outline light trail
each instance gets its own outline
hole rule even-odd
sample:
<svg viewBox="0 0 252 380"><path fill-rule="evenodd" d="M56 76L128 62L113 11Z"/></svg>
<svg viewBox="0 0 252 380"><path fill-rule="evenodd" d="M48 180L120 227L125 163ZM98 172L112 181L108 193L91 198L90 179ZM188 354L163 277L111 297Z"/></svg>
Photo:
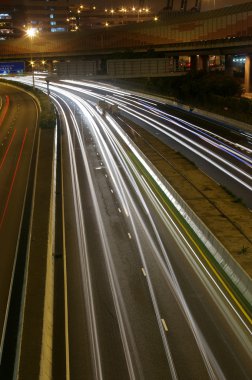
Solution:
<svg viewBox="0 0 252 380"><path fill-rule="evenodd" d="M172 139L215 167L230 177L241 185L251 190L251 186L229 171L222 167L222 164L226 165L233 170L246 177L251 181L252 176L232 163L205 147L165 124L153 119L153 114L162 119L196 135L203 140L228 154L232 157L246 165L250 168L252 167L252 161L251 157L239 152L234 148L222 144L225 142L237 146L237 144L233 143L226 139L221 138L222 143L218 143L219 136L200 127L174 116L154 108L157 103L151 102L147 102L147 106L145 105L146 101L140 101L136 96L132 96L130 92L120 91L100 84L79 82L77 81L67 80L62 83L69 83L74 85L64 85L60 83L53 84L56 86L79 92L86 95L91 96L98 100L102 100L117 103L120 109L127 113L130 117L132 115L153 128L165 134ZM75 86L80 85L86 87L111 92L112 96L97 94L92 91ZM244 146L240 145L237 147L252 154L252 150ZM220 161L220 165L216 162L213 159ZM143 113L143 104L146 113ZM128 99L129 96L136 100ZM134 108L131 106L135 103Z"/></svg>
<svg viewBox="0 0 252 380"><path fill-rule="evenodd" d="M10 101L9 97L7 94L5 97L5 103L3 109L1 110L0 121L0 126L1 126L5 118L9 107Z"/></svg>
<svg viewBox="0 0 252 380"><path fill-rule="evenodd" d="M1 170L4 163L8 154L8 153L13 141L17 130L16 129L14 130L8 145L5 152L3 157L0 163L0 170Z"/></svg>
<svg viewBox="0 0 252 380"><path fill-rule="evenodd" d="M199 126L195 125L180 118L162 111L157 108L157 103L149 100L143 99L133 95L129 92L123 92L109 87L98 85L93 84L89 85L89 83L85 84L81 82L66 80L65 82L88 87L92 86L92 88L102 90L112 94L113 95L106 95L105 98L108 102L110 100L120 105L120 102L124 103L131 106L135 104L137 109L143 110L144 106L145 111L152 115L169 122L175 122L179 123L179 127L183 128L191 133L195 133L200 136L199 132L201 132L203 136L209 137L209 143L212 143L211 138L216 142L223 141L230 145L234 145L234 146L251 154L252 150L244 146L222 137L213 132ZM248 159L250 168L252 162L251 158L243 154L240 154L235 148L230 148L226 145L223 146L229 151L230 149L232 154L237 158L241 157L241 161L246 164Z"/></svg>
<svg viewBox="0 0 252 380"><path fill-rule="evenodd" d="M91 193L104 254L107 272L119 326L130 378L135 380L138 374L142 374L142 369L138 357L138 351L128 316L127 308L124 302L119 281L111 252L111 248L106 233L106 226L102 218L99 207L82 135L74 113L67 103L73 102L89 125L99 150L101 158L108 172L117 196L120 201L123 212L127 215L132 228L131 237L136 240L138 250L145 273L149 291L171 375L174 380L178 378L176 368L169 344L169 340L164 330L159 305L155 290L156 284L153 284L151 267L145 253L147 247L149 247L158 264L184 315L193 335L210 379L224 379L225 377L219 365L202 332L194 319L186 302L154 220L142 193L143 188L149 200L162 218L167 227L171 232L181 250L194 269L199 278L203 279L209 286L208 292L213 294L224 307L223 313L230 326L234 324L237 329L236 334L240 329L233 316L229 322L230 312L229 307L240 317L233 306L211 274L208 267L204 264L200 258L170 215L166 214L145 180L139 174L122 144L121 140L129 146L129 142L113 119L108 115L106 121L98 114L90 104L69 91L80 91L83 95L94 96L90 91L76 89L73 85L66 88L51 85L51 92L56 92L68 110L76 136L89 186ZM97 378L102 379L103 375L99 346L99 338L97 330L88 255L85 232L85 223L81 198L81 189L79 183L73 139L65 111L60 107L66 127L71 169L72 186L74 194L76 221L83 279L83 288L87 305L92 346L92 352L95 371ZM148 221L147 225L132 194L132 189L145 212ZM119 106L127 112L136 114L140 120L144 117L128 106ZM150 117L147 121L150 125L161 130L162 123L155 122ZM142 164L147 168L145 161L138 156ZM121 170L126 174L127 182L122 175ZM196 144L194 150L202 148ZM136 155L136 151L131 146L132 152ZM151 171L147 169L150 174L156 180ZM105 97L94 95L99 99ZM242 333L241 340L245 337ZM250 333L248 326L244 324ZM245 173L245 177L250 175Z"/></svg>
<svg viewBox="0 0 252 380"><path fill-rule="evenodd" d="M62 116L67 133L68 150L70 159L71 173L72 187L74 199L76 224L80 257L81 268L82 272L83 288L86 307L87 311L89 331L91 344L91 354L93 361L94 372L97 379L101 380L103 379L101 359L98 336L95 313L94 302L93 298L88 251L85 233L85 227L84 216L82 210L83 208L81 198L81 192L79 184L74 147L69 124L66 114L56 96L52 96ZM61 98L61 101L65 102ZM69 110L68 104L67 106Z"/></svg>
<svg viewBox="0 0 252 380"><path fill-rule="evenodd" d="M80 133L74 117L73 112L69 109L73 121L75 126L75 132L76 132L82 153L83 160L85 164L85 169L89 174L89 185L92 191L93 203L94 204L101 234L107 266L107 270L109 275L111 288L116 309L123 343L129 371L130 378L135 379L134 368L131 357L132 353L132 347L135 347L134 339L127 316L127 312L121 294L114 265L110 253L109 244L107 240L105 230L100 213L94 190L93 188L91 175L88 166L87 160ZM117 164L115 164L107 145L101 137L99 129L93 119L94 112L87 103L85 106L91 111L91 115L86 113L85 109L83 107L83 101L74 96L76 102L85 115L89 120L96 134L96 138L100 145L100 149L103 150L104 159L106 162L106 154L110 156L109 161L107 166L116 170L116 175L113 178L113 171L111 171L115 186L122 191L122 187L115 184L117 183L116 179L119 174ZM160 312L157 312L157 318L163 341L166 347L168 348L166 338L163 331ZM173 374L173 380L177 379L177 377L169 349L166 349L168 360L170 364L171 371ZM157 301L155 300L155 296L152 296L155 307L157 310ZM130 350L127 336L130 336L130 342L131 350ZM137 358L137 350L133 349L134 355ZM97 118L102 121L100 115L96 113ZM127 211L130 215L130 209L128 205ZM138 372L141 372L141 368L138 368ZM78 210L82 209L79 204ZM124 325L126 325L127 333L126 332ZM135 360L136 363L139 363L139 360ZM75 181L75 188L76 186L77 178ZM83 224L83 230L85 230L85 226ZM73 95L71 95L71 99L73 99ZM79 252L82 252L81 247ZM64 91L65 97L67 95Z"/></svg>
<svg viewBox="0 0 252 380"><path fill-rule="evenodd" d="M126 358L130 377L132 380L137 378L135 374L135 371L131 356L133 350L136 357L138 352L133 347L135 346L133 334L131 332L130 325L127 319L127 312L123 302L123 298L120 293L120 289L117 278L116 271L111 257L109 245L105 231L96 196L85 150L83 144L81 135L75 118L73 112L69 109L74 126L80 148L82 153L82 157L86 173L89 179L88 181L92 197L101 237L101 241L103 245L104 256L106 260L106 266L115 307L119 325ZM84 113L86 117L90 118L90 114L86 112L82 105L83 101L75 98L76 103ZM89 289L92 294L92 285L90 279ZM99 372L100 376L99 378L102 378L102 367ZM96 354L99 349L98 339L96 345L97 345ZM85 224L83 224L82 228L83 234L85 230ZM95 320L95 312L92 316L92 320ZM131 350L130 351L128 339L130 339ZM95 128L95 125L92 118L90 120ZM127 332L126 334L125 325L127 326ZM140 367L137 371L141 373ZM80 253L82 253L83 249L80 249ZM78 209L82 211L82 207ZM77 183L77 177L75 181ZM140 361L136 361L137 364Z"/></svg>
<svg viewBox="0 0 252 380"><path fill-rule="evenodd" d="M8 207L12 192L14 184L19 167L19 166L21 159L28 131L28 129L26 128L23 139L19 154L18 158L14 172L12 179L11 184L6 201L4 207L2 214L0 218L0 230L1 228L3 223Z"/></svg>
<svg viewBox="0 0 252 380"><path fill-rule="evenodd" d="M211 158L207 157L205 153L206 153L240 174L246 178L252 181L252 176L246 172L242 170L225 159L206 148L198 143L176 131L175 131L159 122L154 121L150 118L142 115L141 113L124 106L120 107L129 114L137 118L143 122L151 126L185 147L190 151L194 153L198 156L210 163L215 167L249 190L252 191L252 185L239 178L238 176L233 174Z"/></svg>
<svg viewBox="0 0 252 380"><path fill-rule="evenodd" d="M154 119L153 119L151 111L147 111L151 116L144 114L143 113L141 104L136 107L138 109L132 108L132 103L124 98L129 93L119 93L120 97L123 95L123 99L120 98L119 102L117 98L104 96L79 88L79 87L67 85L66 88L87 95L94 97L99 100L116 101L120 109L127 113L130 117L133 115L142 122L161 132L201 158L206 161L249 190L252 191L252 184L250 184L252 177L249 173L241 169L236 165L207 148L181 133L173 129L173 128ZM252 162L251 158L238 152L233 148L223 147L223 143L218 145L210 139L211 135L209 133L210 137L207 139L202 136L200 138L207 142L215 145L218 149L224 150L233 157L245 164L250 168L252 167ZM197 127L172 115L165 116L167 121L181 128L188 130L192 133L196 134L196 132L188 129L188 125L196 131L201 130L206 134L206 132L203 128ZM229 170L222 166L222 164L233 170L243 177L247 178L249 182L240 178ZM250 154L250 149L243 146L239 146L244 150L246 149ZM75 84L81 84L78 82L66 81ZM159 114L165 114L161 111L155 111ZM97 86L98 89L105 88L102 86ZM65 86L58 84L60 88ZM95 88L95 84L91 87Z"/></svg>
<svg viewBox="0 0 252 380"><path fill-rule="evenodd" d="M193 329L195 337L205 362L207 369L208 367L209 378L213 379L217 378L214 373L218 373L218 379L224 378L219 367L218 367L216 362L212 359L212 365L208 360L206 352L211 351L208 346L206 351L202 344L200 337L199 339L200 334L197 327L191 322L194 327ZM162 323L159 322L159 326L163 340L164 346L166 350L168 361L170 363L171 373L173 373L173 378L176 379L177 377L174 364L171 356L170 351L167 345L166 337L163 336L163 332ZM152 284L149 283L150 292L155 310L156 310L157 320L160 321L162 320L161 316L158 310L157 302L153 288ZM138 245L140 253L142 251L141 257L143 262L143 266L148 269L148 265L145 261L140 241ZM179 300L182 297L183 302L182 303L184 312L186 305L186 310L189 310L184 301L180 291L180 295ZM159 233L155 230L154 222L152 222L152 226L155 231L157 238ZM146 268L147 278L150 282L151 277L148 272ZM138 235L135 227L134 230L137 240L139 241ZM191 320L190 316L190 312L187 311L188 319ZM114 263L110 262L108 268L111 268ZM175 276L173 272L173 280L169 282L173 284ZM176 281L176 291L177 293L178 284ZM163 255L166 256L164 248L163 249ZM111 160L109 163L110 165L106 165L110 168L111 164ZM161 244L161 241L159 237L159 244ZM158 251L157 246L154 251ZM103 151L101 155L105 156L104 153ZM214 365L215 370L211 369ZM150 235L148 232L147 236L150 237ZM129 213L130 217L131 217L131 212ZM131 209L132 205L128 208ZM102 127L105 127L104 123ZM104 160L106 161L106 159L104 156ZM133 226L134 226L133 220L132 222ZM213 358L213 355L209 355L212 357ZM119 176L117 176L118 181ZM104 145L107 147L107 144ZM97 134L96 137L97 140ZM171 266L170 269L171 272Z"/></svg>
<svg viewBox="0 0 252 380"><path fill-rule="evenodd" d="M147 119L152 121L152 125L155 129L155 124L164 128L170 132L176 134L181 137L186 138L183 134L177 133L171 128L155 120L152 116L158 116L159 119L167 121L172 124L180 128L185 130L198 137L209 144L215 147L224 151L234 158L248 166L250 168L252 168L252 159L248 156L239 152L235 149L229 147L223 143L219 143L220 138L223 142L224 139L213 133L209 132L204 129L194 125L186 121L172 115L168 115L165 113L156 109L155 108L154 112L152 106L150 109L146 109L146 113L150 115ZM123 99L120 99L120 103L115 97L110 97L111 101L115 100L122 109L128 113L134 111L132 108L132 101ZM141 121L145 121L146 115L142 111L142 104L138 104L135 108L137 109L135 115L142 115ZM246 150L247 152L251 154L252 150L244 146L239 145L240 149ZM187 138L187 142L188 141L192 144L194 144L194 140ZM225 140L227 143L235 145L236 144L226 139ZM207 149L208 153L212 154L211 151ZM218 155L217 157L220 159Z"/></svg>
<svg viewBox="0 0 252 380"><path fill-rule="evenodd" d="M107 118L112 126L131 150L141 163L148 172L148 173L154 180L159 187L160 187L170 200L171 202L176 208L180 213L183 217L184 212L178 202L174 200L172 195L162 182L159 179L153 171L149 166L148 164L137 151L127 136L121 130L119 126L108 114ZM131 165L132 171L133 169L136 177L137 175L140 181L142 179L141 175L140 178L137 170L136 170L130 160L128 160ZM142 199L141 192L138 192L138 195L139 199ZM252 320L248 315L247 318L251 325ZM147 205L145 208L146 209L146 213L150 213L148 211ZM248 329L248 330L252 336L252 330ZM153 223L153 229L156 229L154 222ZM124 153L127 158L129 156L125 153ZM129 178L130 177L130 173L128 173ZM240 307L241 311L243 308ZM136 184L135 187L137 188Z"/></svg>

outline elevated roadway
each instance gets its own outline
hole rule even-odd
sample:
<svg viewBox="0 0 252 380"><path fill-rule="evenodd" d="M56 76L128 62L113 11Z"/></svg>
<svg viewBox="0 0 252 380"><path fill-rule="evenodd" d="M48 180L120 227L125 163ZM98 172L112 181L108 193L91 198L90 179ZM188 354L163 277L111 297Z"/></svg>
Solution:
<svg viewBox="0 0 252 380"><path fill-rule="evenodd" d="M245 74L245 82L246 92L252 92L252 3L248 2L243 4L206 12L191 12L175 14L162 12L157 22L147 22L101 29L88 29L73 33L51 33L39 34L32 41L25 37L0 42L2 60L26 60L27 71L31 71L31 66L29 62L31 58L38 61L47 60L46 69L50 72L54 71L56 61L93 61L95 66L95 72L91 74L107 75L107 59L145 58L149 57L156 58L173 57L175 62L173 71L177 71L177 63L180 56L190 56L191 70L209 70L209 55L225 56L225 69L227 74L232 75L233 71L232 62L233 55L246 55Z"/></svg>

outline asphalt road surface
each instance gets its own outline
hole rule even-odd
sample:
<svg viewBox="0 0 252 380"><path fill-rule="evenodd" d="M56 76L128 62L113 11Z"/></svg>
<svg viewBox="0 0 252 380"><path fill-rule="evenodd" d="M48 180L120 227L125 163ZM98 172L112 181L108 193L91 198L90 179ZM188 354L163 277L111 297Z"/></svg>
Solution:
<svg viewBox="0 0 252 380"><path fill-rule="evenodd" d="M208 379L250 379L251 367L249 348L251 333L249 326L238 318L226 293L218 292L221 285L209 268L203 270L194 258L195 247L188 247L188 242L171 215L167 219L151 190L129 160L129 153L120 137L109 123L99 116L95 110L80 99L56 90L58 107L64 125L62 141L63 159L65 250L67 261L68 294L69 360L71 377L75 379L97 378L112 379Z"/></svg>
<svg viewBox="0 0 252 380"><path fill-rule="evenodd" d="M3 342L5 321L8 309L8 302L10 293L12 276L14 267L16 250L18 242L20 227L28 177L31 157L38 116L38 110L33 98L24 92L12 87L0 84L0 100L2 105L0 115L0 259L1 265L0 288L0 330L1 348Z"/></svg>
<svg viewBox="0 0 252 380"><path fill-rule="evenodd" d="M94 105L105 96L113 102L117 99L121 112L160 133L178 138L178 131L191 127L180 138L182 145L188 144L192 134L201 135L195 138L200 146L191 141L189 151L193 148L198 156L206 156L219 165L219 170L250 191L251 152L249 146L233 146L232 142L225 141L225 149L219 146L224 137L214 136L197 126L188 125L186 120L176 120L168 113L164 116L162 109L148 100L141 100L112 88L97 88L97 84L62 83L50 85L51 96L58 109L62 125L62 156L63 244L67 273L67 331L66 348L70 377L76 379L250 379L252 374L251 339L251 318L233 292L214 269L192 233L174 211L172 203L164 207L149 179L151 175L147 167L143 170L136 161L136 152L112 117L101 116Z"/></svg>

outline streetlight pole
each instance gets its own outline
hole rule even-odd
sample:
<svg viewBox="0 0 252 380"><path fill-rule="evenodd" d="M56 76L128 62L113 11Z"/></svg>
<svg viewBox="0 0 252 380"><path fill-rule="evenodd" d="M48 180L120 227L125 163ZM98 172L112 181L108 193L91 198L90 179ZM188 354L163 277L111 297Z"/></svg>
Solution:
<svg viewBox="0 0 252 380"><path fill-rule="evenodd" d="M33 60L32 62L32 77L33 91L35 87L35 80L34 71Z"/></svg>
<svg viewBox="0 0 252 380"><path fill-rule="evenodd" d="M33 40L33 39L36 35L37 34L37 30L34 28L29 28L28 30L27 28L26 34L29 38L31 43L31 58L32 74L32 81L33 89L35 88L35 84L34 67L34 63L32 57Z"/></svg>

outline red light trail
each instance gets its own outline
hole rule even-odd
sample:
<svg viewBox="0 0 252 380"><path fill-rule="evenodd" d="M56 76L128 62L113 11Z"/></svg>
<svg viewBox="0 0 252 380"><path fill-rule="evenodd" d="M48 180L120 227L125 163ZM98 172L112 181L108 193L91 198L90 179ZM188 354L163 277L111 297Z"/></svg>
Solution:
<svg viewBox="0 0 252 380"><path fill-rule="evenodd" d="M16 177L19 167L23 151L27 135L28 131L28 129L26 128L22 143L18 158L15 169L12 179L11 184L8 195L6 200L5 205L0 221L0 227L1 229L8 207L9 203L13 188Z"/></svg>

